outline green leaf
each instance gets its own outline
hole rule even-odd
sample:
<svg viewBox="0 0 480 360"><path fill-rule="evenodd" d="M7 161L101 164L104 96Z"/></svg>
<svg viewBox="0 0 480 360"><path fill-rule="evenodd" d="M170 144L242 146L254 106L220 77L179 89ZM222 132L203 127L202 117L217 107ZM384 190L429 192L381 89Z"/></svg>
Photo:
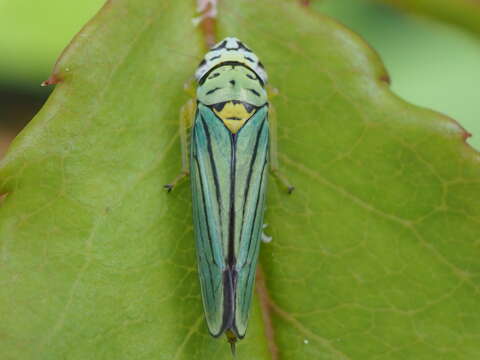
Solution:
<svg viewBox="0 0 480 360"><path fill-rule="evenodd" d="M477 34L480 34L480 5L479 1L465 0L384 0L375 0L378 1L390 4L407 11L434 18L454 24L469 30Z"/></svg>
<svg viewBox="0 0 480 360"><path fill-rule="evenodd" d="M454 121L436 113L407 104L389 91L386 72L376 54L354 34L336 23L292 2L223 0L218 11L218 37L237 36L258 52L280 94L273 101L279 117L280 164L298 190L289 197L272 178L269 190L267 221L272 243L262 245L261 268L248 334L238 347L238 359L474 359L480 354L479 278L480 254L479 155L464 143L466 134ZM162 188L180 169L178 111L187 98L182 84L191 77L203 53L201 32L192 25L195 3L182 1L118 0L109 2L75 39L57 63L52 79L60 81L46 105L15 141L0 167L0 191L7 194L0 206L0 309L4 309L0 326L0 349L5 359L231 359L226 341L209 337L203 318L196 270L189 191L187 183L167 195Z"/></svg>

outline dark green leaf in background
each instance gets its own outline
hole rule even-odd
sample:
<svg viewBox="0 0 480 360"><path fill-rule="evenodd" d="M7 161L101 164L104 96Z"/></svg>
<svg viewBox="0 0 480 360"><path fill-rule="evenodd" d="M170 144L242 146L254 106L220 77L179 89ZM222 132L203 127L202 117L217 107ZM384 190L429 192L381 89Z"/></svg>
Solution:
<svg viewBox="0 0 480 360"><path fill-rule="evenodd" d="M475 33L480 34L480 2L476 0L377 0L375 1L391 4L399 8L413 13L417 13L422 15L439 19L448 22L459 25Z"/></svg>
<svg viewBox="0 0 480 360"><path fill-rule="evenodd" d="M25 0L21 1L0 1L0 85L8 84L17 87L23 87L38 94L41 90L38 86L52 67L52 62L74 34L80 30L83 25L100 7L103 1L99 0L66 1L60 0L48 0L38 1Z"/></svg>
<svg viewBox="0 0 480 360"><path fill-rule="evenodd" d="M424 4L425 10L430 9L430 18L416 16L418 12L398 11L404 7L399 8L382 4L382 2L394 2L387 0L327 0L323 1L312 1L312 8L338 20L363 37L380 55L392 79L391 90L411 103L436 110L458 120L465 129L474 136L467 140L476 150L480 149L480 106L477 107L480 78L480 73L477 69L480 62L480 33L466 31L468 25L460 21L475 18L480 26L480 1L475 5L471 0L440 0L402 1L401 4L413 3ZM459 18L455 25L449 24L434 16L436 10L445 9L448 4L458 7L458 12L469 15L464 18ZM477 13L468 10L467 6L477 7Z"/></svg>
<svg viewBox="0 0 480 360"><path fill-rule="evenodd" d="M465 133L455 122L432 111L407 104L389 91L386 72L376 54L354 34L327 18L289 2L273 1L223 0L219 9L218 37L238 36L257 52L268 69L272 84L281 92L273 101L279 117L280 161L298 190L290 197L271 180L266 223L273 242L262 245L262 271L247 337L238 347L238 359L474 359L480 356L480 259L479 155L464 143ZM180 161L177 121L179 108L187 99L182 84L191 77L204 50L200 31L192 25L195 4L183 1L109 1L66 50L53 72L60 81L46 105L15 141L0 168L0 191L7 194L0 206L0 309L4 309L0 323L0 349L4 359L230 359L229 349L224 339L211 339L204 323L196 271L188 183L167 195L161 187L179 171Z"/></svg>

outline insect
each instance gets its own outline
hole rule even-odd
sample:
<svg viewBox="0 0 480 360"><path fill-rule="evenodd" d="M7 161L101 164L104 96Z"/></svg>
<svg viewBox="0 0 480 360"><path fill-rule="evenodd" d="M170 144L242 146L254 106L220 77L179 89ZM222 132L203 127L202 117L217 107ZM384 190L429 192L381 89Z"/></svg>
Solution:
<svg viewBox="0 0 480 360"><path fill-rule="evenodd" d="M243 43L234 37L228 37L212 47L198 66L195 76L197 82L196 103L192 100L183 107L180 118L183 170L172 183L164 186L169 191L190 173L193 204L193 214L199 274L205 315L209 331L215 338L225 333L234 354L236 340L245 337L253 291L263 223L269 162L272 171L291 193L293 188L285 177L278 172L276 153L275 132L273 121L269 122L269 106L266 86L267 74L259 58Z"/></svg>

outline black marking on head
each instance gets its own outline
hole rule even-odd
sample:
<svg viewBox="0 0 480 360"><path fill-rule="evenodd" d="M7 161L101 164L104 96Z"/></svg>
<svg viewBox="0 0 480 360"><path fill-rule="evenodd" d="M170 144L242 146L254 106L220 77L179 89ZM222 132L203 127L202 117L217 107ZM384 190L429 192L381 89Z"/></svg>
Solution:
<svg viewBox="0 0 480 360"><path fill-rule="evenodd" d="M255 106L245 102L242 102L243 105L245 109L248 113L250 113L254 110Z"/></svg>
<svg viewBox="0 0 480 360"><path fill-rule="evenodd" d="M231 120L241 120L241 118L235 117L229 117L226 119Z"/></svg>
<svg viewBox="0 0 480 360"><path fill-rule="evenodd" d="M245 56L244 57L245 59L253 63L255 62L252 58Z"/></svg>
<svg viewBox="0 0 480 360"><path fill-rule="evenodd" d="M217 55L212 57L208 60L211 61L212 61L221 57L221 55Z"/></svg>
<svg viewBox="0 0 480 360"><path fill-rule="evenodd" d="M217 77L220 76L220 73L216 73L212 74L212 75L208 77L208 79L212 79Z"/></svg>
<svg viewBox="0 0 480 360"><path fill-rule="evenodd" d="M250 91L255 95L259 97L260 97L260 95L256 90L252 89L246 89Z"/></svg>
<svg viewBox="0 0 480 360"><path fill-rule="evenodd" d="M213 89L206 92L206 95L208 95L212 94L218 90L222 88L219 87L217 87Z"/></svg>
<svg viewBox="0 0 480 360"><path fill-rule="evenodd" d="M229 81L232 86L235 86L236 83L235 80L231 80Z"/></svg>
<svg viewBox="0 0 480 360"><path fill-rule="evenodd" d="M223 102L219 103L211 105L215 110L219 112L222 111L226 103L227 102Z"/></svg>
<svg viewBox="0 0 480 360"><path fill-rule="evenodd" d="M215 70L221 67L231 65L233 70L236 66L242 66L249 69L253 71L253 70L249 68L244 64L237 61L226 61L218 64L213 67L202 76L199 81L199 85L203 85L203 84L209 75L211 73Z"/></svg>
<svg viewBox="0 0 480 360"><path fill-rule="evenodd" d="M206 64L206 60L205 59L201 59L203 60L199 63L198 67L200 67Z"/></svg>
<svg viewBox="0 0 480 360"><path fill-rule="evenodd" d="M246 52L248 52L252 53L253 51L247 47L240 41L238 41L238 44L239 48L243 48Z"/></svg>
<svg viewBox="0 0 480 360"><path fill-rule="evenodd" d="M263 69L265 68L262 62L260 61L259 60L258 65L259 67Z"/></svg>
<svg viewBox="0 0 480 360"><path fill-rule="evenodd" d="M262 79L256 74L254 72L254 75L247 73L246 76L250 79L258 81L262 87L264 87L264 83Z"/></svg>
<svg viewBox="0 0 480 360"><path fill-rule="evenodd" d="M221 42L217 47L209 49L211 50L209 51L214 51L219 50L225 48L225 47L227 43L227 41L225 40Z"/></svg>
<svg viewBox="0 0 480 360"><path fill-rule="evenodd" d="M226 103L230 102L235 105L242 104L247 112L250 113L255 109L258 108L258 107L252 104L239 100L229 100L231 101L227 101L210 105L210 107L214 108L217 111L222 111Z"/></svg>

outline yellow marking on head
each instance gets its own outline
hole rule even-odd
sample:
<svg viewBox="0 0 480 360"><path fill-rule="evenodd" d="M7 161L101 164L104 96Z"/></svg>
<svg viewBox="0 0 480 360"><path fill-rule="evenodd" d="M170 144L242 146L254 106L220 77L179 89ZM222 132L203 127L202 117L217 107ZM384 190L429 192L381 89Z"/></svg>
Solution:
<svg viewBox="0 0 480 360"><path fill-rule="evenodd" d="M239 103L235 104L230 101L225 104L222 110L218 111L214 109L215 114L222 120L229 130L233 133L237 133L244 124L255 112L255 108L252 108L251 112L247 111L243 104Z"/></svg>

